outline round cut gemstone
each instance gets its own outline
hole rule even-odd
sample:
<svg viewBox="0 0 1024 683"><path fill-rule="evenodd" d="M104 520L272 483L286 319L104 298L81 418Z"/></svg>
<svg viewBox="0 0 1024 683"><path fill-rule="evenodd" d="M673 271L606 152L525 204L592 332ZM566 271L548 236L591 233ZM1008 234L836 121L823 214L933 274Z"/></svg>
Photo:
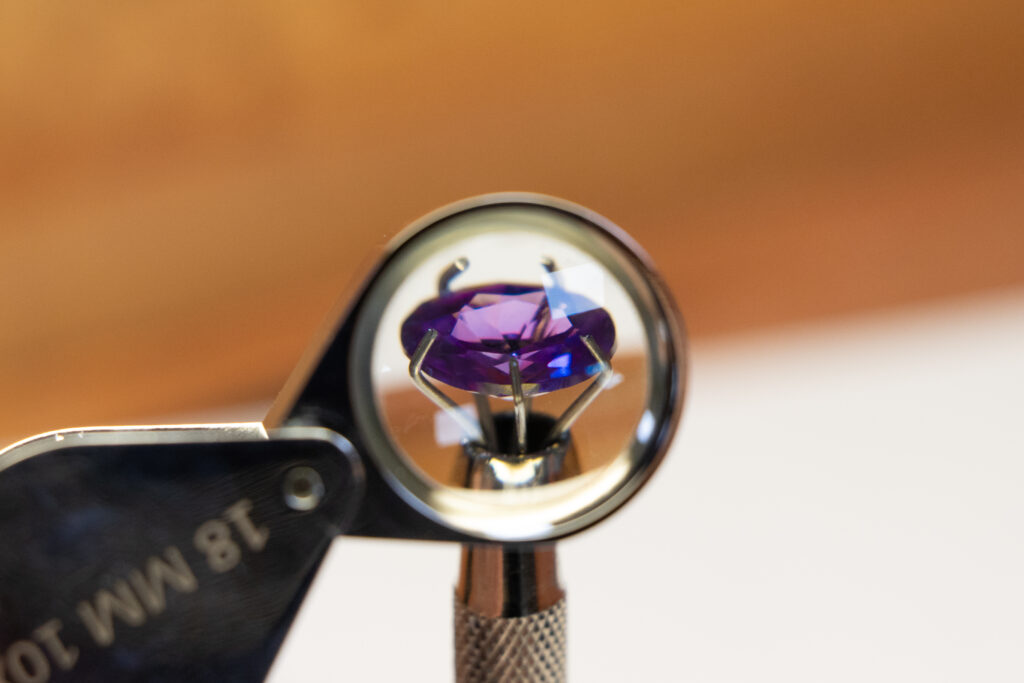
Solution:
<svg viewBox="0 0 1024 683"><path fill-rule="evenodd" d="M406 354L411 357L429 330L436 330L438 334L422 364L422 371L428 376L453 387L496 396L510 396L512 392L510 369L512 357L518 361L523 390L526 395L541 394L575 385L600 371L600 363L583 341L583 336L590 336L607 359L614 352L615 330L611 317L605 310L580 295L560 292L556 305L552 306L545 290L537 286L509 284L491 284L448 293L422 304L404 321L401 331L401 341Z"/></svg>

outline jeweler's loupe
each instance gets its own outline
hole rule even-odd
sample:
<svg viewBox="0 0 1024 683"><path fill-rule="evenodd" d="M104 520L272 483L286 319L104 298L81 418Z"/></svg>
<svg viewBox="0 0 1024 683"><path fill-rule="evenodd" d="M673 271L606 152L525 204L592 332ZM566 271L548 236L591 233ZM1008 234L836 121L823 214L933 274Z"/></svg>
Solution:
<svg viewBox="0 0 1024 683"><path fill-rule="evenodd" d="M300 371L268 418L268 426L309 422L329 426L347 437L368 462L367 492L352 534L513 542L551 541L589 526L617 508L645 482L663 456L681 409L685 370L683 329L674 308L646 258L623 232L605 219L568 202L536 195L502 194L470 199L424 217L399 237L308 371Z"/></svg>
<svg viewBox="0 0 1024 683"><path fill-rule="evenodd" d="M350 317L351 337L346 375L358 444L393 490L407 504L440 525L470 538L506 542L551 540L584 528L616 509L642 485L660 461L679 415L684 383L684 333L671 303L640 250L612 223L576 205L546 197L519 194L485 196L447 207L410 227L367 285Z"/></svg>

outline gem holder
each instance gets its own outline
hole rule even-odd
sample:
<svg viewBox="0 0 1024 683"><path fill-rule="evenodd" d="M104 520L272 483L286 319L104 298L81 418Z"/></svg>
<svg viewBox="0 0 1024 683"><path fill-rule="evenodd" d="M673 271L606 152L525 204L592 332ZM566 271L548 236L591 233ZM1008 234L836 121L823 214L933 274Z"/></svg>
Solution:
<svg viewBox="0 0 1024 683"><path fill-rule="evenodd" d="M465 256L451 263L438 278L438 297L420 305L404 322L401 335L404 348L410 359L409 374L418 389L457 423L469 441L490 449L495 457L522 456L527 453L527 426L532 397L567 388L594 376L594 380L548 428L542 446L552 446L566 433L608 383L613 375L609 357L614 348L615 331L609 314L579 295L561 296L562 300L573 298L581 311L569 316L562 310L552 310L546 290L526 285L494 284L453 292L450 283L470 266ZM497 438L488 397L512 398L516 444L510 452L496 448ZM477 410L476 419L432 382L431 379L472 392ZM542 263L549 273L555 272L553 260L547 259ZM440 345L443 350L428 362L429 355ZM524 382L524 368L529 366L529 375ZM446 336L439 342L443 325Z"/></svg>

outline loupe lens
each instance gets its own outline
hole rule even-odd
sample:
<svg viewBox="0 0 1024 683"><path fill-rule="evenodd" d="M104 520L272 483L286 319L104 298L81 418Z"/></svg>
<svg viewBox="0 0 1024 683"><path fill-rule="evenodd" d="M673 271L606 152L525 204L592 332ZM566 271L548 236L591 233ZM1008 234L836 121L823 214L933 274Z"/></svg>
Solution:
<svg viewBox="0 0 1024 683"><path fill-rule="evenodd" d="M616 508L644 482L662 455L680 408L683 366L681 332L671 308L642 259L615 227L579 207L547 198L502 195L471 200L428 217L409 231L368 289L356 323L350 371L357 423L377 464L399 494L434 520L474 537L498 541L538 541L558 538L591 524Z"/></svg>

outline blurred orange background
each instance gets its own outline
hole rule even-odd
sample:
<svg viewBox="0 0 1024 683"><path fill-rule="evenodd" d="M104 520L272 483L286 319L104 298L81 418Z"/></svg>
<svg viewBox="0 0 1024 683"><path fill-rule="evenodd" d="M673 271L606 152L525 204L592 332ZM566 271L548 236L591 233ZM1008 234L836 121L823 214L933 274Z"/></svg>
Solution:
<svg viewBox="0 0 1024 683"><path fill-rule="evenodd" d="M1024 283L1024 4L1010 1L766 2L497 3L400 1L364 3L0 3L0 380L3 384L0 436L6 442L55 427L124 423L271 399L336 300L389 237L419 215L463 196L502 190L530 190L566 197L606 215L637 237L664 272L697 338Z"/></svg>

